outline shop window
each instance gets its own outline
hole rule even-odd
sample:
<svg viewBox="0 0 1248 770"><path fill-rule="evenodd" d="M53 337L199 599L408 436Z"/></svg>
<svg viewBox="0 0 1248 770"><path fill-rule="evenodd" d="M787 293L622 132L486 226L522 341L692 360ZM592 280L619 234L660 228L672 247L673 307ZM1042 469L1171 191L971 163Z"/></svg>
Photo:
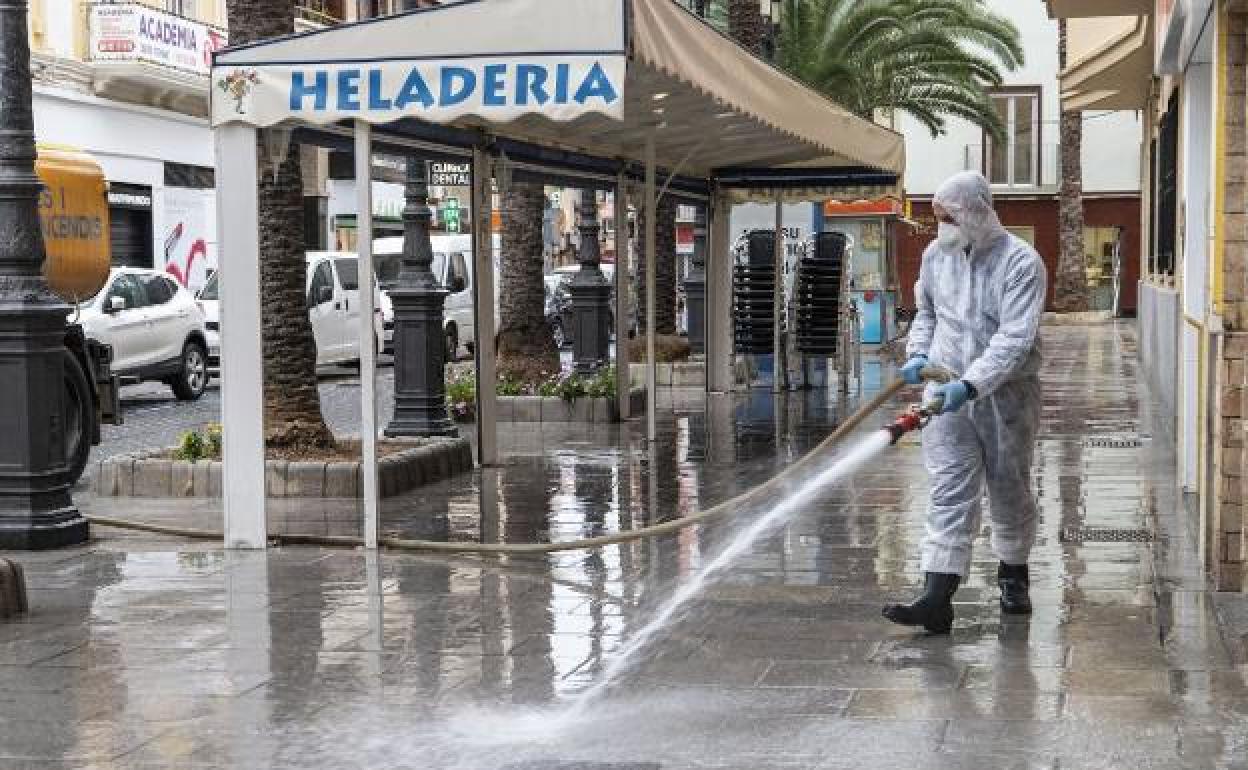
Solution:
<svg viewBox="0 0 1248 770"><path fill-rule="evenodd" d="M1026 226L1005 226L1006 230L1035 248L1035 227L1028 225Z"/></svg>
<svg viewBox="0 0 1248 770"><path fill-rule="evenodd" d="M164 184L168 187L173 187L195 189L213 189L215 185L215 172L213 168L165 161L163 168Z"/></svg>
<svg viewBox="0 0 1248 770"><path fill-rule="evenodd" d="M1084 227L1084 236L1085 267L1090 300L1090 310L1108 310L1113 308L1113 294L1116 275L1120 269L1121 228L1114 226L1107 227Z"/></svg>
<svg viewBox="0 0 1248 770"><path fill-rule="evenodd" d="M1156 147L1155 173L1153 177L1155 214L1154 220L1154 273L1158 275L1173 275L1176 258L1177 180L1178 94L1177 89L1170 97L1167 110L1161 121Z"/></svg>
<svg viewBox="0 0 1248 770"><path fill-rule="evenodd" d="M991 96L993 104L1005 127L1006 134L1003 140L997 140L986 133L984 142L985 156L984 168L988 179L993 185L1012 186L1034 186L1040 183L1039 179L1041 136L1040 103L1041 89L1036 87L1006 92L994 92Z"/></svg>

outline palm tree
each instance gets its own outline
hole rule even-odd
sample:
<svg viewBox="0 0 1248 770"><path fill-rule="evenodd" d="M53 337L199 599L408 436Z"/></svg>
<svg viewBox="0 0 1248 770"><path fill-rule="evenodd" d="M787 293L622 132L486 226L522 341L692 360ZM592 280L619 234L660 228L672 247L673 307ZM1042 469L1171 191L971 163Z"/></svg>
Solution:
<svg viewBox="0 0 1248 770"><path fill-rule="evenodd" d="M763 55L766 35L765 23L760 12L760 3L756 0L727 0L726 17L729 35L743 47L757 56Z"/></svg>
<svg viewBox="0 0 1248 770"><path fill-rule="evenodd" d="M1082 114L1078 111L1062 110L1060 118L1060 141L1061 175L1059 191L1059 255L1054 292L1054 305L1057 310L1067 312L1084 312L1090 306L1085 264L1081 150L1082 144ZM1059 72L1067 67L1067 27L1065 19L1059 19Z"/></svg>
<svg viewBox="0 0 1248 770"><path fill-rule="evenodd" d="M656 230L655 331L657 335L676 335L676 275L675 230L677 207L675 199L665 194L658 202L656 208ZM637 251L636 280L639 329L643 331L647 328L645 311L646 303L646 284L647 256L643 247ZM636 227L639 234L644 234L646 225L644 207L638 210Z"/></svg>
<svg viewBox="0 0 1248 770"><path fill-rule="evenodd" d="M1001 67L1012 70L1023 64L1024 55L1018 31L1007 18L990 10L982 0L784 0L779 21L777 63L785 70L857 115L870 119L881 109L910 114L935 135L943 133L949 116L965 119L999 137L1004 136L1004 125L985 89L1002 84Z"/></svg>
<svg viewBox="0 0 1248 770"><path fill-rule="evenodd" d="M498 374L500 378L523 382L534 383L560 370L559 352L555 346L552 333L545 320L545 294L542 227L545 198L543 185L537 182L516 180L510 183L502 196L500 213L502 228L500 266L498 353Z"/></svg>
<svg viewBox="0 0 1248 770"><path fill-rule="evenodd" d="M334 438L323 418L316 375L316 349L307 310L305 291L306 270L303 226L304 206L300 148L293 141L276 174L260 173L258 206L263 356L264 414L267 444L272 447L325 447L334 445ZM227 19L233 45L294 33L294 7L291 0L227 0ZM264 131L259 132L260 158L266 157Z"/></svg>

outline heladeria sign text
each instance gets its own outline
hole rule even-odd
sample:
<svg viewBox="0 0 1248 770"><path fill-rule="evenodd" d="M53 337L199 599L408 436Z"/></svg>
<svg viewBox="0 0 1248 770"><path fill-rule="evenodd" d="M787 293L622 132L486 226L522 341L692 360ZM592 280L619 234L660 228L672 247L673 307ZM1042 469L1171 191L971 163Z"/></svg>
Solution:
<svg viewBox="0 0 1248 770"><path fill-rule="evenodd" d="M381 124L403 117L416 117L430 122L445 123L470 114L495 122L506 122L527 114L541 114L555 121L567 121L592 112L623 119L624 55L551 55L516 58L494 58L287 65L223 66L213 69L213 124L241 120L257 125L270 125L292 117L319 124L353 118Z"/></svg>

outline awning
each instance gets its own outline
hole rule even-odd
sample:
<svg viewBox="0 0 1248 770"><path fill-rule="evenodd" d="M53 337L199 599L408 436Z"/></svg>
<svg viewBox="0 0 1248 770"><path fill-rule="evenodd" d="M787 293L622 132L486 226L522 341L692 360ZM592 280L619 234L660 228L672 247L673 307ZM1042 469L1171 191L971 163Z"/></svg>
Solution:
<svg viewBox="0 0 1248 770"><path fill-rule="evenodd" d="M350 143L357 181L370 178L374 151L470 161L474 211L491 209L490 182L502 188L523 174L567 180L580 187L616 189L616 222L626 221L629 197L646 212L644 237L637 237L646 259L646 436L657 441L656 354L657 206L660 195L696 197L709 208L706 307L706 390L727 393L732 387L730 202L762 194L775 205L779 230L783 198L821 200L848 191L856 199L895 190L905 166L902 136L849 113L733 43L670 0L468 0L228 49L213 58L212 97L223 303L222 347L226 542L231 547L264 548L266 537L260 315L257 127L282 126L318 143ZM358 218L361 445L365 544L376 548L379 519L372 297L372 217ZM498 461L494 314L487 311L496 299L491 233L478 226L472 247L478 455L484 466ZM627 337L629 271L615 271L616 337ZM629 371L616 347L617 397L624 415L630 410ZM270 163L288 150L290 134L273 130L263 142ZM356 213L373 211L371 184L356 183ZM773 340L779 350L783 312L773 312ZM628 228L616 227L616 252L627 250ZM783 239L777 239L776 261L783 261ZM783 304L783 291L775 291L774 307ZM639 179L640 195L628 190Z"/></svg>
<svg viewBox="0 0 1248 770"><path fill-rule="evenodd" d="M654 134L656 159L660 166L691 176L710 177L720 168L863 168L899 175L905 166L902 136L850 113L736 45L671 0L472 0L228 49L216 55L213 72L213 125L239 121L262 127L292 121L322 125L356 119L382 125L407 117L606 158L642 162L647 135Z"/></svg>
<svg viewBox="0 0 1248 770"><path fill-rule="evenodd" d="M1068 39L1076 43L1075 60L1061 75L1062 105L1064 110L1119 109L1142 109L1148 98L1153 68L1153 41L1151 15L1094 19L1068 19ZM1086 52L1080 56L1079 48Z"/></svg>

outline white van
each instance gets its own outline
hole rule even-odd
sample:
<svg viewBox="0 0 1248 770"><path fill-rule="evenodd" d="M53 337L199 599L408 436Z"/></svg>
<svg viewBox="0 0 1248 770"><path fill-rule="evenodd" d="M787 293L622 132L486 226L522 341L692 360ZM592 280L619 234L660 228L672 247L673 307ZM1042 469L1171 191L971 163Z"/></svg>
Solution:
<svg viewBox="0 0 1248 770"><path fill-rule="evenodd" d="M317 348L317 365L323 365L359 362L359 316L360 312L358 258L354 252L309 252L306 256L307 272L305 296L310 320ZM206 320L209 364L214 369L218 368L220 355L219 314L219 273L214 273L197 296L197 302ZM375 298L374 323L377 350L383 345L382 296L378 291Z"/></svg>
<svg viewBox="0 0 1248 770"><path fill-rule="evenodd" d="M472 354L475 341L475 326L473 310L474 265L472 235L430 235L433 254L431 269L435 277L449 292L444 304L444 330L448 360L457 360L463 351ZM395 285L401 265L403 237L389 237L374 240L374 258L379 282L383 291L383 316L386 351L392 347L393 315L392 305L386 291ZM493 234L493 248L495 309L497 325L498 263L501 245L499 234Z"/></svg>

